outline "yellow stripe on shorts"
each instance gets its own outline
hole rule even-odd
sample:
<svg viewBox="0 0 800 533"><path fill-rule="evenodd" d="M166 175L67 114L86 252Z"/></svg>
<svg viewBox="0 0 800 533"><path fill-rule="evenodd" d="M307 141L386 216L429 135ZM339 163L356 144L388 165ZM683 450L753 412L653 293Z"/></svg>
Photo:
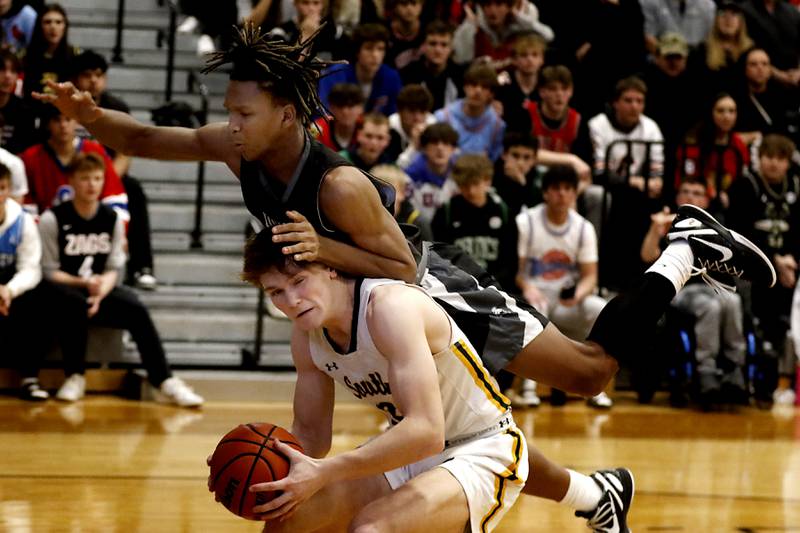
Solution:
<svg viewBox="0 0 800 533"><path fill-rule="evenodd" d="M495 498L494 503L489 511L481 521L481 532L487 532L488 524L502 507L505 493L505 489L508 481L512 482L516 484L521 484L522 480L517 476L517 469L521 458L522 444L522 438L517 428L512 428L504 432L514 437L513 454L513 463L502 473L495 476Z"/></svg>
<svg viewBox="0 0 800 533"><path fill-rule="evenodd" d="M476 356L463 341L458 341L451 346L451 350L465 366L472 377L475 383L485 394L491 403L504 413L510 408L510 401L497 388L480 361Z"/></svg>

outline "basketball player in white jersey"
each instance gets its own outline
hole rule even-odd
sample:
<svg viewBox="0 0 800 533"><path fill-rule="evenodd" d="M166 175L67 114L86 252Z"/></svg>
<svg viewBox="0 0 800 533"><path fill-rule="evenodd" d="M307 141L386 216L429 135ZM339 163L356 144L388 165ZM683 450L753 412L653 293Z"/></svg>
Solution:
<svg viewBox="0 0 800 533"><path fill-rule="evenodd" d="M265 531L392 531L491 532L519 495L528 475L527 447L522 433L515 425L508 402L457 324L421 288L396 280L347 277L320 263L296 263L282 253L280 245L272 243L269 232L262 232L247 244L243 278L265 289L274 304L293 321L292 352L297 374L292 431L304 447L307 456L276 442L271 444L291 459L289 476L280 481L252 485L251 492L283 491L274 501L253 508L267 521ZM383 411L391 425L387 431L354 450L326 458L331 445L331 429L334 404L334 380L342 384L357 397Z"/></svg>

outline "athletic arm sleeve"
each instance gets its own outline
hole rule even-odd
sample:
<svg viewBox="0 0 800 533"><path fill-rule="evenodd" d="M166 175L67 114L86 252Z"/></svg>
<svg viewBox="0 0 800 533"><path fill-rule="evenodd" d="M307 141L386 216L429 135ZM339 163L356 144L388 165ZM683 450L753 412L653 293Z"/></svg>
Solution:
<svg viewBox="0 0 800 533"><path fill-rule="evenodd" d="M41 265L42 252L40 238L35 222L29 214L21 213L24 218L22 239L17 249L16 263L18 271L6 285L10 292L13 299L34 288L40 281L42 276Z"/></svg>
<svg viewBox="0 0 800 533"><path fill-rule="evenodd" d="M53 272L60 269L60 260L58 246L58 225L57 220L53 212L48 209L41 217L39 223L39 232L41 245L42 261L41 263L44 277L48 279L51 277Z"/></svg>
<svg viewBox="0 0 800 533"><path fill-rule="evenodd" d="M113 270L121 271L127 260L126 255L123 249L123 244L125 237L125 224L121 217L117 216L111 243L111 250L106 265L106 272Z"/></svg>
<svg viewBox="0 0 800 533"><path fill-rule="evenodd" d="M594 263L598 263L598 248L596 232L594 226L587 221L584 221L582 225L582 231L583 233L581 246L577 255L577 261L579 264Z"/></svg>
<svg viewBox="0 0 800 533"><path fill-rule="evenodd" d="M530 228L529 227L529 217L526 209L523 212L516 216L517 232L517 253L520 258L528 258L528 244Z"/></svg>

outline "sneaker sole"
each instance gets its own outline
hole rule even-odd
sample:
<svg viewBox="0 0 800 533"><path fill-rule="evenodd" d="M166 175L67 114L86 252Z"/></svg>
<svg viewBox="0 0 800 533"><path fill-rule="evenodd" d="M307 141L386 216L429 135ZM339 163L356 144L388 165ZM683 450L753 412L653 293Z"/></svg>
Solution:
<svg viewBox="0 0 800 533"><path fill-rule="evenodd" d="M687 208L696 211L702 215L705 223L710 225L717 231L722 234L727 236L738 243L744 246L759 256L765 264L769 267L772 277L769 287L773 287L777 280L776 273L771 262L767 257L757 246L744 236L734 231L727 228L721 224L710 214L702 208L690 204L686 204L680 207Z"/></svg>

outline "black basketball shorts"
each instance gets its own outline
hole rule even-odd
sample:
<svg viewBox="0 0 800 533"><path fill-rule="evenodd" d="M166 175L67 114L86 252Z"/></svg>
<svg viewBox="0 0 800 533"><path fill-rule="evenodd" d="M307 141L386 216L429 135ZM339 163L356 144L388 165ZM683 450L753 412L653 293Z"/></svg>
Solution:
<svg viewBox="0 0 800 533"><path fill-rule="evenodd" d="M493 375L498 372L541 332L549 320L520 298L510 295L502 290L496 280L474 261L470 256L454 245L425 242L418 268L417 282L456 322L481 356L484 365Z"/></svg>

